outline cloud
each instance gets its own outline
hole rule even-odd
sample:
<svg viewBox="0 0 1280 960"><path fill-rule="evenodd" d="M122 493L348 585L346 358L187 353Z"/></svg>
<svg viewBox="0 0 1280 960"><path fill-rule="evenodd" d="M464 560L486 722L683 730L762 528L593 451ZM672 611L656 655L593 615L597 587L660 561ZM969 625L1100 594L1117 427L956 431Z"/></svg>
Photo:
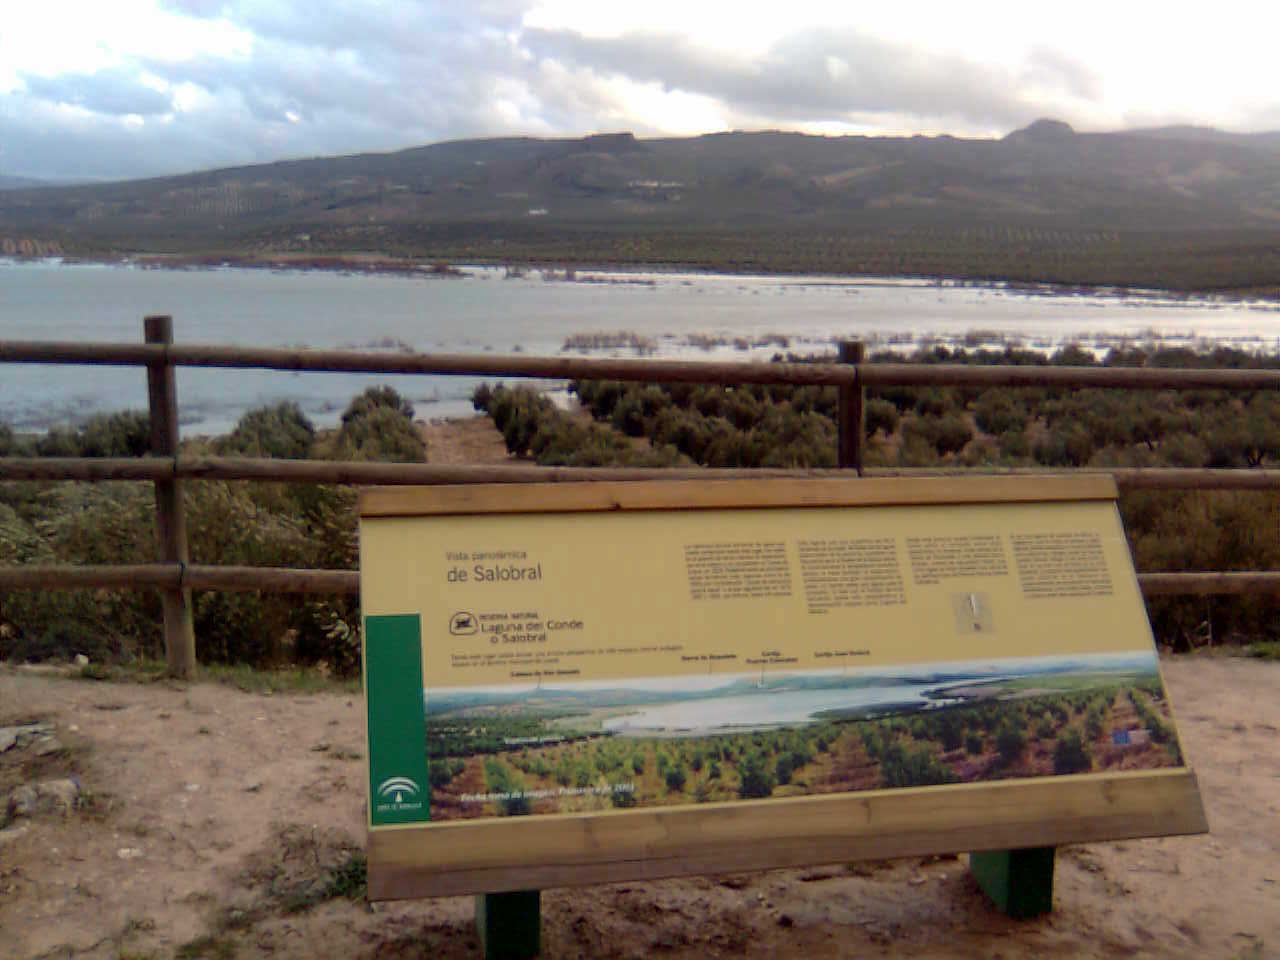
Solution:
<svg viewBox="0 0 1280 960"><path fill-rule="evenodd" d="M0 143L3 147L4 172L52 180L73 179L118 179L244 162L247 152L238 147L233 129L226 127L179 128L171 124L147 124L141 129L121 118L69 111L64 107L40 101L13 102L15 98L0 98Z"/></svg>
<svg viewBox="0 0 1280 960"><path fill-rule="evenodd" d="M526 29L521 41L536 56L591 70L717 98L732 112L790 122L815 122L845 119L863 121L876 114L952 119L986 128L1017 125L1055 105L1096 93L1096 79L1070 59L1048 50L1039 50L1022 71L976 62L956 55L933 53L847 29L807 29L781 37L762 55L746 57L714 50L675 34L633 33L610 37L590 37L566 30ZM1040 88L1040 102L1029 103L1022 91L1029 80Z"/></svg>
<svg viewBox="0 0 1280 960"><path fill-rule="evenodd" d="M1099 101L1103 94L1103 82L1096 72L1074 58L1058 50L1041 45L1032 49L1026 58L1026 65L1021 79L1024 84L1042 85L1060 90L1069 95L1088 101Z"/></svg>
<svg viewBox="0 0 1280 960"><path fill-rule="evenodd" d="M645 135L682 134L729 128L789 127L824 131L1002 133L1040 116L1055 116L1086 129L1165 108L1182 117L1180 103L1137 105L1117 101L1096 67L1054 46L1008 29L984 48L1001 56L984 60L968 42L927 45L886 9L875 22L896 24L895 40L867 25L823 26L815 11L777 9L775 19L750 24L750 43L733 44L733 23L718 34L582 28L585 21L608 27L613 7L577 5L555 19L532 0L476 0L465 5L409 0L119 0L130 8L128 30L102 8L79 24L76 43L25 49L11 31L0 35L0 173L35 176L117 177L151 175L292 157L396 149L440 140L518 134L567 136L626 128ZM23 29L33 37L57 34L57 15L27 4ZM1215 117L1274 122L1275 103L1223 107ZM658 16L633 14L631 23Z"/></svg>
<svg viewBox="0 0 1280 960"><path fill-rule="evenodd" d="M246 5L235 27L253 32L251 55L202 54L183 59L138 55L108 72L23 78L18 89L0 95L0 145L4 146L2 173L63 178L141 176L290 157L393 149L449 138L535 130L550 132L520 75L537 73L503 28L518 25L519 7L489 3L497 18L487 21L436 14L430 7L373 3L323 3L307 7L265 2ZM240 16L234 4L182 1L168 6L177 13L217 20ZM518 105L504 115L493 110L497 102Z"/></svg>
<svg viewBox="0 0 1280 960"><path fill-rule="evenodd" d="M456 41L466 42L472 34L517 31L529 3L477 0L456 6L400 0L314 0L305 4L294 0L167 0L165 7L188 15L231 22L262 40L274 41L305 49L357 51L364 59L407 57L421 57Z"/></svg>
<svg viewBox="0 0 1280 960"><path fill-rule="evenodd" d="M51 77L19 75L29 96L47 102L78 107L94 113L116 116L131 115L148 116L168 113L172 106L168 94L144 83L137 72L117 68L90 74L67 74Z"/></svg>

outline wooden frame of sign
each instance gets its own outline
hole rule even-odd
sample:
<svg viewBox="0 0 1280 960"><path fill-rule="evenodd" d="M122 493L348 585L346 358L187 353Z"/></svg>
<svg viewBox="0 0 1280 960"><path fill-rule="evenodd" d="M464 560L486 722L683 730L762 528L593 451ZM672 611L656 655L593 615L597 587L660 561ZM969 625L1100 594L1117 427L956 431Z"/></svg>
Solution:
<svg viewBox="0 0 1280 960"><path fill-rule="evenodd" d="M1176 734L1109 477L691 481L369 489L360 498L369 736L368 890L372 900L487 893L918 855L1012 849L1208 831L1198 787ZM378 759L394 746L407 764L420 752L422 704L407 687L404 735L377 699L387 685L368 669L381 618L418 627L424 673L416 680L430 716L449 718L449 737L474 737L525 702L539 705L519 729L534 732L466 756L431 747L445 783L431 790ZM647 761L712 740L808 729L823 723L819 753L802 745L789 783L782 768L765 770L773 795L753 799L742 753L717 784L695 772L702 794L689 801L679 777L654 787ZM625 743L641 757L630 785L602 769L577 789L529 759L544 750L551 761ZM1043 738L998 744L1002 710L1026 726L1039 714ZM903 725L967 730L968 743L913 743ZM723 719L748 697L762 713L790 696L777 721L749 724ZM724 660L724 693L680 679L694 669L718 676ZM647 693L631 702L619 692L633 663ZM628 638L658 633L677 641L662 647L627 646ZM891 683L911 692L892 704L867 699ZM538 735L588 715L594 731ZM605 708L573 712L555 698L588 697ZM652 691L671 676L674 707ZM862 778L842 782L834 755ZM531 773L509 772L505 761L522 756ZM551 624L561 624L579 645L562 643ZM506 628L515 611L537 617ZM809 696L800 721L792 701ZM889 773L890 756L909 773ZM610 592L621 577L629 593Z"/></svg>

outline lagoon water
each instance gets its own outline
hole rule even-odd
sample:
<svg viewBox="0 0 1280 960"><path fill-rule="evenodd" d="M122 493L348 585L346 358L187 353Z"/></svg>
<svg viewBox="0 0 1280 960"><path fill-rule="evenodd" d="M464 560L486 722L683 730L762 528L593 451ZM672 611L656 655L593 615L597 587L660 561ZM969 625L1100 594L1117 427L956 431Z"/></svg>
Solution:
<svg viewBox="0 0 1280 960"><path fill-rule="evenodd" d="M578 354L765 360L781 347L803 354L829 351L837 338L863 338L871 347L907 350L932 339L972 345L1006 338L1043 351L1077 341L1101 353L1118 342L1225 342L1247 349L1280 350L1280 303L1133 295L1044 296L1003 287L905 280L578 271L577 282L549 281L536 271L511 279L501 269L470 269L452 278L258 270L147 270L130 267L0 261L0 340L140 341L144 314L173 314L176 341L190 343L404 350L428 352L560 354L575 335L634 333L644 347L570 348ZM250 406L294 399L318 424L332 424L352 396L373 382L390 382L413 401L419 418L469 414L468 397L478 378L400 377L179 368L177 374L183 436L224 432ZM105 411L146 407L145 374L141 368L0 365L0 420L31 431Z"/></svg>
<svg viewBox="0 0 1280 960"><path fill-rule="evenodd" d="M605 729L621 735L651 735L656 731L692 733L709 733L734 728L756 728L788 724L800 724L816 719L822 711L948 703L930 698L925 694L939 685L935 682L929 684L902 684L856 687L837 690L791 690L737 695L665 704L608 720L604 724Z"/></svg>

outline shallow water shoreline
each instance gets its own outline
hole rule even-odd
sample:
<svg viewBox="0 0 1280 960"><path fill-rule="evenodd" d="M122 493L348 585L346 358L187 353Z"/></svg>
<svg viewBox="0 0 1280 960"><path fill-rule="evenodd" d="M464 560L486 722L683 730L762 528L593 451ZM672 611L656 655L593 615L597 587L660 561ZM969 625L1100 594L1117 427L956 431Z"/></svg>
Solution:
<svg viewBox="0 0 1280 960"><path fill-rule="evenodd" d="M516 278L535 276L548 282L642 284L652 280L690 278L702 280L759 281L809 286L927 286L1008 291L1028 296L1063 297L1132 297L1216 303L1280 303L1280 287L1235 290L1209 289L1174 290L1149 287L980 279L943 275L828 274L788 271L734 270L731 265L701 271L678 264L627 264L557 260L522 262L454 262L356 253L321 255L196 253L42 257L0 256L0 265L30 263L69 266L112 266L151 270L264 270L274 272L317 272L418 277L430 279L465 278L480 272L496 272Z"/></svg>

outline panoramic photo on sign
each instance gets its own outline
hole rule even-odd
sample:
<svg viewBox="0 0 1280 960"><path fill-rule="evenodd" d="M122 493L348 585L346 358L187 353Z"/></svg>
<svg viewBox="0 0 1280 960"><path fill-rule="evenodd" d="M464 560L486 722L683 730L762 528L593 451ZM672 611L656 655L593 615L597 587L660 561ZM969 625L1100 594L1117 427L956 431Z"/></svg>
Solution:
<svg viewBox="0 0 1280 960"><path fill-rule="evenodd" d="M369 714L370 826L722 802L1184 766L1116 505L1101 499L1076 502L453 514L439 510L362 518L361 539Z"/></svg>

